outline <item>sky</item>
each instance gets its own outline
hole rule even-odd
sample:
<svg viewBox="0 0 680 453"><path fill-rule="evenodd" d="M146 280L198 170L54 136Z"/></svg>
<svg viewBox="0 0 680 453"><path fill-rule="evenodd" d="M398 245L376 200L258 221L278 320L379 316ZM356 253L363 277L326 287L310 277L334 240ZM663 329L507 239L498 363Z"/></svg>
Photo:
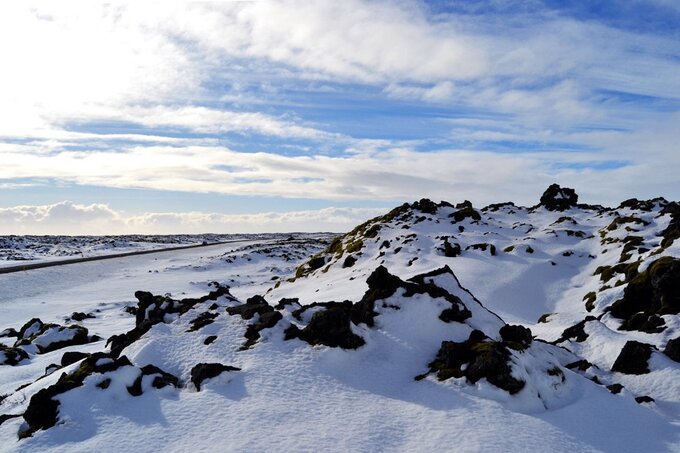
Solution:
<svg viewBox="0 0 680 453"><path fill-rule="evenodd" d="M0 234L88 234L313 231L344 231L401 203L422 198L455 202L470 199L477 207L504 200L532 206L551 182L575 188L581 201L614 206L629 197L680 199L680 2L674 0L584 1L531 0L519 1L340 1L97 4L93 2L4 2L0 12Z"/></svg>

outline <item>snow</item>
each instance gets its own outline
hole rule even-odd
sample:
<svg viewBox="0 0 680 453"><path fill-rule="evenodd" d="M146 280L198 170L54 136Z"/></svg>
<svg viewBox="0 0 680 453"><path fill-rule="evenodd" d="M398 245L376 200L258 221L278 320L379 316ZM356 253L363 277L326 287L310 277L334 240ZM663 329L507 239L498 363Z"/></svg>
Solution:
<svg viewBox="0 0 680 453"><path fill-rule="evenodd" d="M263 451L426 451L448 449L459 451L680 451L680 365L659 352L652 352L649 375L626 375L609 371L625 342L634 339L661 348L680 331L678 315L665 315L667 330L657 334L617 330L621 322L604 311L623 294L623 285L599 291L604 283L593 273L598 266L618 264L623 243L603 243L599 233L613 221L612 213L573 208L563 213L509 206L482 213L482 221L450 222L454 207L443 207L406 230L393 220L384 224L375 238L365 238L355 266L342 268L344 257L330 257L321 268L293 280L297 267L327 247L333 235L303 235L296 240L275 236L201 248L99 261L0 275L0 328L19 328L32 317L62 325L82 325L103 339L135 328L135 317L123 308L136 305L134 291L143 290L177 299L202 296L215 288L209 282L228 285L234 298L222 297L195 305L186 314L170 314L122 352L133 365L87 376L82 386L60 395L58 425L17 441L23 418L9 419L0 425L0 451ZM284 331L292 324L304 327L322 307L305 310L299 320L293 314L298 304L281 309L282 321L262 331L256 345L242 351L246 329L261 318L256 314L250 321L224 311L259 293L273 306L283 297L298 298L302 306L315 302L360 300L367 290L367 277L381 264L403 280L446 266L453 270L424 280L458 297L472 314L463 322L441 322L438 315L451 304L444 298L421 293L406 297L404 289L375 304L375 326L350 325L367 343L354 351L309 344L299 339L284 340ZM426 373L443 340L463 342L475 328L497 341L504 322L527 325L537 337L526 350L511 350L512 376L527 383L515 396L482 379L473 385L461 377L440 381L432 374L417 382L414 377ZM43 377L49 364L59 364L64 351L105 352L104 340L31 356L18 366L0 366L0 415L22 413L35 393L78 368L80 361ZM650 223L637 232L611 231L606 237L622 239L631 234L642 236L647 247L658 247L658 235L668 224L668 216L656 217L657 212L620 209L619 215L635 215ZM153 388L153 375L142 377L142 396L132 396L128 391L145 365L153 365L180 378L180 387ZM241 368L204 381L199 392L190 382L191 369L198 363L219 363ZM584 324L587 340L548 344L589 314L601 318ZM680 256L676 243L656 256L634 253L630 261L642 259L641 270L659 256ZM461 256L447 258L441 251L442 235L461 245ZM190 333L191 321L206 311L218 314L213 323ZM622 383L625 389L617 396L589 379L595 376L605 384ZM585 373L565 368L583 357L594 365ZM54 327L40 337L51 342L63 339L64 332ZM582 297L593 290L598 294L592 313L587 311ZM66 320L76 310L96 316L78 323ZM496 255L467 247L481 242L495 245ZM650 394L657 402L640 406L633 397ZM552 313L546 322L536 323L544 313ZM2 338L2 344L13 345L15 338ZM106 378L111 380L107 389L98 388ZM207 346L203 341L212 335L218 337ZM97 367L112 362L99 358ZM574 220L556 223L564 215Z"/></svg>

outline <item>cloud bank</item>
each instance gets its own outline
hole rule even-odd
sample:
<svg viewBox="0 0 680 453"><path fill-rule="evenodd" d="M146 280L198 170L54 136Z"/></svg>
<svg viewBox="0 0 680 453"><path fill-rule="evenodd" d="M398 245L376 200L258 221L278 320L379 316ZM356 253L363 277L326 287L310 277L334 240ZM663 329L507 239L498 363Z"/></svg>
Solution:
<svg viewBox="0 0 680 453"><path fill-rule="evenodd" d="M195 212L183 212L149 213L130 215L115 210L104 204L85 205L66 201L49 205L0 208L0 235L16 234L37 235L54 234L77 235L134 234L177 234L297 232L343 232L368 219L384 213L385 209L351 208L326 208L317 210L247 214L226 214Z"/></svg>

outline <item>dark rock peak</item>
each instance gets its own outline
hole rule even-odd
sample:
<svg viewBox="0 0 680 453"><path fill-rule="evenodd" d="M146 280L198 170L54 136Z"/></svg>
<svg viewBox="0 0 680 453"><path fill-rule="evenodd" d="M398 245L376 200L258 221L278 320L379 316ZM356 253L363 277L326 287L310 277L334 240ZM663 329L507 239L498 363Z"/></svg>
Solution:
<svg viewBox="0 0 680 453"><path fill-rule="evenodd" d="M577 205L578 197L574 189L559 186L558 184L553 184L546 189L540 199L540 205L551 211L563 211Z"/></svg>

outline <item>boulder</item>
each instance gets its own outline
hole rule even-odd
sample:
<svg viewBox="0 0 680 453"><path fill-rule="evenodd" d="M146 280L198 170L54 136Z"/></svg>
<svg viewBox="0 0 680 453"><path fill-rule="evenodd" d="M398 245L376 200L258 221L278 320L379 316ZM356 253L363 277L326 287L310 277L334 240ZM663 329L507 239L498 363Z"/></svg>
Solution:
<svg viewBox="0 0 680 453"><path fill-rule="evenodd" d="M239 371L242 369L218 363L200 363L191 368L191 380L198 391L200 391L201 385L206 379L214 378L224 372Z"/></svg>
<svg viewBox="0 0 680 453"><path fill-rule="evenodd" d="M540 205L551 211L563 211L576 206L578 201L578 196L574 189L561 187L557 184L551 184L546 190L540 198Z"/></svg>
<svg viewBox="0 0 680 453"><path fill-rule="evenodd" d="M511 349L519 350L523 350L530 346L533 340L531 329L518 325L511 325L507 324L500 328L499 332L502 339Z"/></svg>
<svg viewBox="0 0 680 453"><path fill-rule="evenodd" d="M680 362L680 337L679 337L669 340L663 352L667 356L671 359L677 362Z"/></svg>
<svg viewBox="0 0 680 453"><path fill-rule="evenodd" d="M512 394L517 393L524 388L525 382L512 376L512 372L509 362L511 355L506 345L502 342L491 341L483 332L474 329L469 336L468 340L461 342L443 341L435 359L430 365L431 372L436 372L439 379L443 380L453 377L459 378L465 377L467 381L473 384L485 377L488 382Z"/></svg>
<svg viewBox="0 0 680 453"><path fill-rule="evenodd" d="M634 374L636 375L649 373L648 361L652 354L653 346L632 340L629 340L624 346L612 367L612 371L627 374Z"/></svg>

